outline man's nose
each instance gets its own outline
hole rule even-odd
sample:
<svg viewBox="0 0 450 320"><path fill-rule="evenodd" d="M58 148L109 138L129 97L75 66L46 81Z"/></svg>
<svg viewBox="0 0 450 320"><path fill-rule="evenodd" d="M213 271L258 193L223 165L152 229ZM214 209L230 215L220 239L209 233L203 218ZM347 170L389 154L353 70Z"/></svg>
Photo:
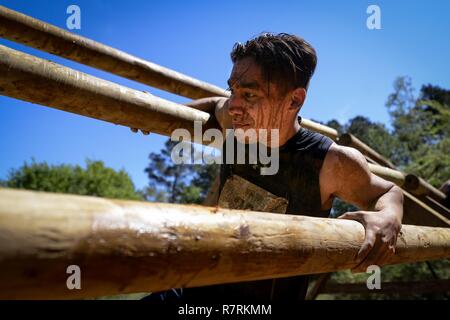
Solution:
<svg viewBox="0 0 450 320"><path fill-rule="evenodd" d="M237 98L230 98L229 103L228 114L229 112L230 116L236 116L243 115L244 111L242 104Z"/></svg>

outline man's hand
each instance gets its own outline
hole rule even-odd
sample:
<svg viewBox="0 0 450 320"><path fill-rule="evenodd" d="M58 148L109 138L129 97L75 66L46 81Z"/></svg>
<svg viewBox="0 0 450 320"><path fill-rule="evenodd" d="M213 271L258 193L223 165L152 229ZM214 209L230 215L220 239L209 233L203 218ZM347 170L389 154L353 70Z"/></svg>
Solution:
<svg viewBox="0 0 450 320"><path fill-rule="evenodd" d="M381 264L391 256L395 254L395 247L398 235L401 229L401 222L395 214L391 214L387 212L355 211L357 212L347 212L338 218L359 221L365 227L365 238L356 258L360 262L356 267L351 270L354 272L365 272L368 266Z"/></svg>
<svg viewBox="0 0 450 320"><path fill-rule="evenodd" d="M215 115L216 119L221 127L223 129L232 128L232 123L230 115L228 113L228 98L222 97L211 97L207 98L204 98L192 101L186 104L187 106L210 113Z"/></svg>

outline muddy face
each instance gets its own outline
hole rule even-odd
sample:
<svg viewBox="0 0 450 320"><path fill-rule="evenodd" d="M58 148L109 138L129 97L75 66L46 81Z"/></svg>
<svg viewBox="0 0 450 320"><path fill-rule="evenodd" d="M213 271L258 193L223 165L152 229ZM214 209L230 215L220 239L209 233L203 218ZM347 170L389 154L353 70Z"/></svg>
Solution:
<svg viewBox="0 0 450 320"><path fill-rule="evenodd" d="M270 142L270 130L273 129L279 130L280 144L282 140L292 132L294 124L297 120L297 113L303 101L298 102L296 90L288 91L279 89L279 85L273 82L268 82L259 65L251 58L244 58L235 62L228 84L231 92L228 111L232 119L233 128L237 131L236 136L241 142L250 143L255 143L265 130L268 135L268 141Z"/></svg>

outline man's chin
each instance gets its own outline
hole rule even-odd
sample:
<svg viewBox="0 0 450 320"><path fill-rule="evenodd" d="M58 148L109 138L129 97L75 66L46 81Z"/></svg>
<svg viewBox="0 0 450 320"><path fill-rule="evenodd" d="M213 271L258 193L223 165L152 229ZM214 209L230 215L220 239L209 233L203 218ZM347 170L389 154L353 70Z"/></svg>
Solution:
<svg viewBox="0 0 450 320"><path fill-rule="evenodd" d="M251 128L247 129L245 129L246 125L245 127L241 127L237 128L234 129L234 137L235 135L237 141L241 143L249 144L253 143L257 143L258 139L256 130Z"/></svg>

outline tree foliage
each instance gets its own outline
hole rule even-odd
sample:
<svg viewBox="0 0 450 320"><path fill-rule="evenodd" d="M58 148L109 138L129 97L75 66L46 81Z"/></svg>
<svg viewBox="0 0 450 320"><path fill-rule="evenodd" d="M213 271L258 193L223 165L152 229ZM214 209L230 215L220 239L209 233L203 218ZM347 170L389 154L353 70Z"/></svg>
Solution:
<svg viewBox="0 0 450 320"><path fill-rule="evenodd" d="M198 204L202 203L206 196L210 186L217 174L219 169L218 165L195 164L175 164L171 158L171 153L175 145L179 142L168 139L159 153L150 153L149 158L150 162L145 171L148 175L149 180L149 184L145 191L147 200L160 202L181 203L194 203ZM188 144L188 142L182 142L187 143L191 151L192 155L191 163L192 163L201 156L199 152L194 149L193 145Z"/></svg>
<svg viewBox="0 0 450 320"><path fill-rule="evenodd" d="M114 169L106 167L102 161L86 160L86 168L66 164L58 165L50 165L45 162L37 162L33 159L30 164L26 163L18 169L14 169L10 171L6 180L1 183L6 187L51 192L84 195L121 199L139 200L143 197L136 191L133 183L130 177L124 170L116 171Z"/></svg>

